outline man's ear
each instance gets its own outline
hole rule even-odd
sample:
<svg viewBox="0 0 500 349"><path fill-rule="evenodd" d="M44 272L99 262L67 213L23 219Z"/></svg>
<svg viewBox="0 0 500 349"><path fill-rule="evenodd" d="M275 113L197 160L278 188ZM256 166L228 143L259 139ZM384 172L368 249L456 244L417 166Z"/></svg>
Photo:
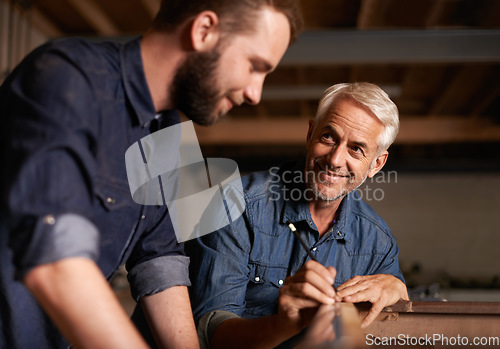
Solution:
<svg viewBox="0 0 500 349"><path fill-rule="evenodd" d="M388 157L388 151L386 150L379 154L376 159L372 166L368 172L368 177L371 178L382 169L386 162Z"/></svg>
<svg viewBox="0 0 500 349"><path fill-rule="evenodd" d="M216 47L219 41L220 37L220 32L219 19L216 13L212 11L203 11L198 14L193 21L191 29L191 43L194 50L199 52L203 52L210 51ZM188 1L190 0L183 0Z"/></svg>

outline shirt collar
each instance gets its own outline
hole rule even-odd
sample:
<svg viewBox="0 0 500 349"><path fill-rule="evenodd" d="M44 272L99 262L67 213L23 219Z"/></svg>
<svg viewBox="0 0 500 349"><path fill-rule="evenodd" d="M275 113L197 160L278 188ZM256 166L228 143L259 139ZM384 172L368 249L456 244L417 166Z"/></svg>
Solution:
<svg viewBox="0 0 500 349"><path fill-rule="evenodd" d="M143 68L143 64L140 47L141 38L139 37L123 45L120 51L120 58L123 84L129 101L137 116L139 123L145 128L155 117L156 113Z"/></svg>

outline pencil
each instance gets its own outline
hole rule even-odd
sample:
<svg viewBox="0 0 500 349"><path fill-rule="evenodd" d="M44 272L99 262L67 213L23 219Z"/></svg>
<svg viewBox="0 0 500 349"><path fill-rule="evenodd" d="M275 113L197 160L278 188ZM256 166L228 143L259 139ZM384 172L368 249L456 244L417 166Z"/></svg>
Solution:
<svg viewBox="0 0 500 349"><path fill-rule="evenodd" d="M312 260L316 262L318 262L315 256L313 255L305 241L302 238L299 234L294 224L289 221L286 222L286 223L292 232L299 241L300 243L303 247L310 258ZM336 293L337 291L337 290L334 284L332 285L335 291Z"/></svg>

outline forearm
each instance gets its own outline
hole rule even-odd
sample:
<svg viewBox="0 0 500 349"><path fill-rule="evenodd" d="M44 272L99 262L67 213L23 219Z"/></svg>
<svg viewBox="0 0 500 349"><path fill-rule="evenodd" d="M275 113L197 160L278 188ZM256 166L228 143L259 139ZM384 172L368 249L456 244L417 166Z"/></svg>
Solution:
<svg viewBox="0 0 500 349"><path fill-rule="evenodd" d="M24 283L33 294L39 303L63 334L75 348L146 348L147 346L121 306L96 264L91 259L75 257L44 265L39 266L28 273L24 279Z"/></svg>
<svg viewBox="0 0 500 349"><path fill-rule="evenodd" d="M296 333L288 328L280 325L278 315L274 315L255 319L234 318L224 321L215 329L210 340L210 345L212 349L232 348L273 348L295 335Z"/></svg>
<svg viewBox="0 0 500 349"><path fill-rule="evenodd" d="M183 286L174 286L156 294L141 298L141 305L143 308L150 327L157 344L161 348L198 348L199 344L188 294L187 287Z"/></svg>

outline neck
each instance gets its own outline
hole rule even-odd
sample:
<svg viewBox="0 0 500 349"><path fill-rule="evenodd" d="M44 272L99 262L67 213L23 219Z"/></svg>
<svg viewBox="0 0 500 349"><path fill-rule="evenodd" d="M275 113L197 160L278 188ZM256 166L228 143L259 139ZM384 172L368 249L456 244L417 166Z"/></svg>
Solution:
<svg viewBox="0 0 500 349"><path fill-rule="evenodd" d="M339 206L343 199L339 199L334 201L328 201L330 202L320 200L310 201L309 206L311 216L319 232L319 236L321 237L332 227L338 212Z"/></svg>
<svg viewBox="0 0 500 349"><path fill-rule="evenodd" d="M178 34L161 32L153 30L149 30L143 37L141 41L141 53L145 75L146 79L156 112L171 109L175 107L172 103L172 98L170 88L172 82L175 76L175 73L179 64L185 56L185 51L183 51Z"/></svg>

